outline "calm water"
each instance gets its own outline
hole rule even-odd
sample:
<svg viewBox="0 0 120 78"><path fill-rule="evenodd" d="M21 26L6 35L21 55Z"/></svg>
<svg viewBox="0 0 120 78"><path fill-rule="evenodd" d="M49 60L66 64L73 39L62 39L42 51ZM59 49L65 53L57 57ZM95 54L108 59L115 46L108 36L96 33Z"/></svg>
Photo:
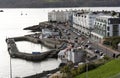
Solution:
<svg viewBox="0 0 120 78"><path fill-rule="evenodd" d="M7 46L5 40L6 37L11 37L20 36L31 33L32 32L26 31L21 30L25 27L34 25L39 24L39 22L45 21L49 20L47 18L48 14L46 14L54 8L50 9L52 8L46 9L41 9L43 8L40 9L4 9L4 12L0 12L0 78L10 78L9 74L10 69L9 62L9 55L7 50ZM35 63L33 62L23 60L19 59L12 59L12 63L13 77L22 77L38 73L42 72L44 70L48 70L53 69L58 67L59 63L56 59L48 59L44 61ZM49 49L45 47L42 47L41 49L41 45L37 45L29 42L17 42L17 45L20 51L24 51L28 53L31 53L33 51L42 51L40 52L46 51ZM88 7L85 9L97 10L101 10L105 9L110 10L120 11L120 9L119 7L111 8L113 7L108 8L104 7L94 8L88 8ZM59 8L55 8L55 10L66 10L66 9L66 8ZM67 8L67 9L70 9L72 8ZM75 9L79 9L81 8L77 8ZM21 14L22 12L22 16Z"/></svg>

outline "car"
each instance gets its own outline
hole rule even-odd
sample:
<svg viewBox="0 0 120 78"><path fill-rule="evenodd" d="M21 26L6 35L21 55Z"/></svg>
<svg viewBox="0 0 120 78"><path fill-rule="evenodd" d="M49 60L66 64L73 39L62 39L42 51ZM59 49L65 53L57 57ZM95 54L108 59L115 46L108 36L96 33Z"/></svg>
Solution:
<svg viewBox="0 0 120 78"><path fill-rule="evenodd" d="M101 57L102 56L105 54L102 52L99 53Z"/></svg>
<svg viewBox="0 0 120 78"><path fill-rule="evenodd" d="M75 37L75 39L78 39L78 37Z"/></svg>
<svg viewBox="0 0 120 78"><path fill-rule="evenodd" d="M68 31L65 29L64 32L65 33Z"/></svg>
<svg viewBox="0 0 120 78"><path fill-rule="evenodd" d="M70 35L70 32L67 32L67 35Z"/></svg>
<svg viewBox="0 0 120 78"><path fill-rule="evenodd" d="M96 53L100 53L100 51L96 49L96 50L93 51Z"/></svg>
<svg viewBox="0 0 120 78"><path fill-rule="evenodd" d="M90 45L86 44L85 45L84 47L88 47Z"/></svg>
<svg viewBox="0 0 120 78"><path fill-rule="evenodd" d="M81 36L81 34L79 33L76 34L79 36Z"/></svg>
<svg viewBox="0 0 120 78"><path fill-rule="evenodd" d="M104 58L105 57L104 53L101 57L100 55L100 59Z"/></svg>
<svg viewBox="0 0 120 78"><path fill-rule="evenodd" d="M90 44L90 41L88 39L87 43Z"/></svg>
<svg viewBox="0 0 120 78"><path fill-rule="evenodd" d="M90 46L89 44L88 49L92 49L91 44Z"/></svg>

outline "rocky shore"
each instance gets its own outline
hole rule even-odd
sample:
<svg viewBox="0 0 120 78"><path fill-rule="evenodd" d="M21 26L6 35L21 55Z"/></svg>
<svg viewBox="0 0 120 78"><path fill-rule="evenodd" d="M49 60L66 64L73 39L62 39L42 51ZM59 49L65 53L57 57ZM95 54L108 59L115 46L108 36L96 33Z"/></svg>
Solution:
<svg viewBox="0 0 120 78"><path fill-rule="evenodd" d="M41 32L43 28L52 28L53 27L50 23L46 21L47 22L42 22L37 25L27 27L22 30L31 30L32 32L36 32L37 31Z"/></svg>

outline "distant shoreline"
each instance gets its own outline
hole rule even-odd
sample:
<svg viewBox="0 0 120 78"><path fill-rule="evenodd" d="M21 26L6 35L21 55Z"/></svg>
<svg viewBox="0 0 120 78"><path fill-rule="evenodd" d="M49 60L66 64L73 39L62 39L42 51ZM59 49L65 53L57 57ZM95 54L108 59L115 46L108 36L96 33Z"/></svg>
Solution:
<svg viewBox="0 0 120 78"><path fill-rule="evenodd" d="M120 0L115 0L117 1L111 0L87 0L89 1L85 0L87 1L83 0L76 0L72 1L74 0L70 0L58 1L60 0L50 2L46 0L47 1L41 0L42 1L38 0L34 0L36 1L30 0L26 0L26 2L24 2L24 0L17 1L9 0L10 1L2 0L4 1L0 1L0 8L60 8L75 7L120 7Z"/></svg>

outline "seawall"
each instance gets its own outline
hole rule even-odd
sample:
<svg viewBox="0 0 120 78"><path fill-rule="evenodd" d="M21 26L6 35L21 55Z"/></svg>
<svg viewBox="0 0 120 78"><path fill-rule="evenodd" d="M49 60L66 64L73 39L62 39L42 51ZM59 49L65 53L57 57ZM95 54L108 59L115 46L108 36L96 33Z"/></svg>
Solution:
<svg viewBox="0 0 120 78"><path fill-rule="evenodd" d="M29 35L26 36L17 37L11 38L10 37L7 41L9 54L12 56L11 57L15 58L19 58L32 61L41 61L47 58L57 58L57 55L60 50L61 50L63 46L65 46L67 45L63 43L67 41L59 41L61 40L57 41L56 39L47 39L49 38L41 39L35 38ZM50 48L54 48L53 49L43 53L39 54L31 54L23 52L19 52L19 49L18 51L16 44L14 43L18 41L29 41L35 43L41 44Z"/></svg>
<svg viewBox="0 0 120 78"><path fill-rule="evenodd" d="M58 51L59 53L59 49L57 49L60 45L56 47L56 50L55 47L56 44L50 43L54 45L48 45L48 43L44 40L40 40L42 39L35 38L28 36L22 36L20 37L10 38L6 39L6 42L8 46L8 51L11 57L15 58L19 58L32 61L41 61L47 58L56 58L57 56ZM23 52L20 52L18 49L16 44L14 43L18 41L29 41L35 43L42 43L42 44L53 48L55 48L49 51L38 54L31 54Z"/></svg>

